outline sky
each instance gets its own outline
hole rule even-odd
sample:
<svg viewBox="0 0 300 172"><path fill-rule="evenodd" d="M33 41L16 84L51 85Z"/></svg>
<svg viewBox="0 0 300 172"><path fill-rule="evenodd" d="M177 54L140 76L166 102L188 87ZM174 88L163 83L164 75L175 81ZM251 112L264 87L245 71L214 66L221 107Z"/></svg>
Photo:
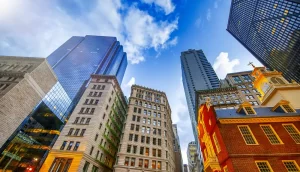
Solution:
<svg viewBox="0 0 300 172"><path fill-rule="evenodd" d="M45 0L41 1L27 0L0 0L0 55L42 57L46 57L72 36L98 35L105 36L115 36L124 47L129 61L122 85L125 95L129 96L131 84L136 84L164 91L168 98L172 111L172 122L177 124L184 164L188 162L186 154L188 143L194 140L183 87L180 59L181 52L190 49L202 49L208 60L212 65L220 79L224 78L227 73L242 71L252 69L247 65L250 61L257 65L261 65L245 48L226 31L231 1L227 0L110 0Z"/></svg>

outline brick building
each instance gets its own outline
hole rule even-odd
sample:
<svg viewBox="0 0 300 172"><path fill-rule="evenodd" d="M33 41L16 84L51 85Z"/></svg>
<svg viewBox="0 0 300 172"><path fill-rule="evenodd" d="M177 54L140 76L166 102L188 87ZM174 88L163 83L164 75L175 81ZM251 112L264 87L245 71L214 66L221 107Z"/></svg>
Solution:
<svg viewBox="0 0 300 172"><path fill-rule="evenodd" d="M246 101L236 107L228 109L215 109L209 100L198 108L198 125L199 139L204 160L204 167L205 171L222 171L226 172L230 171L257 172L277 171L281 172L288 171L299 171L300 157L300 104L298 98L300 95L300 85L295 82L290 83L282 77L280 72L274 71L268 71L263 67L255 67L251 74L255 79L253 82L254 87L258 90L261 96L260 100L262 105L256 106Z"/></svg>

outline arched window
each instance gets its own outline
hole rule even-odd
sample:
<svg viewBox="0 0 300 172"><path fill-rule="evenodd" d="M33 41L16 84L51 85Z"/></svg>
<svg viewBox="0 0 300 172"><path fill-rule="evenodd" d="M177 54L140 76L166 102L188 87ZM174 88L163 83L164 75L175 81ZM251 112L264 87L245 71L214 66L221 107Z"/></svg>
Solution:
<svg viewBox="0 0 300 172"><path fill-rule="evenodd" d="M138 105L138 101L136 99L135 104L136 105Z"/></svg>
<svg viewBox="0 0 300 172"><path fill-rule="evenodd" d="M272 77L271 79L272 83L277 84L285 84L283 80L279 78L275 77Z"/></svg>

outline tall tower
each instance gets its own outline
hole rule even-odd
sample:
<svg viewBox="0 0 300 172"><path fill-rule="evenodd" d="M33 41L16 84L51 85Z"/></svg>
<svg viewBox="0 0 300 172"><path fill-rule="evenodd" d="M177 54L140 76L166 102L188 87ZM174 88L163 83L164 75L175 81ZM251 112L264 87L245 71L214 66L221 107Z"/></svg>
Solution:
<svg viewBox="0 0 300 172"><path fill-rule="evenodd" d="M114 166L115 172L136 171L166 171L175 172L175 162L173 142L175 138L172 128L171 111L166 94L163 92L148 88L136 85L131 86L131 95L129 99L129 103L128 114L125 127L123 129L123 133L117 156L116 166Z"/></svg>
<svg viewBox="0 0 300 172"><path fill-rule="evenodd" d="M214 70L211 65L208 61L202 50L189 50L181 53L182 80L184 88L187 101L188 108L191 121L194 135L197 146L199 148L198 140L197 127L197 123L195 115L195 105L196 107L195 94L196 90L203 90L208 89L219 88L219 80Z"/></svg>
<svg viewBox="0 0 300 172"><path fill-rule="evenodd" d="M293 79L300 83L300 27L299 23L300 19L300 0L277 0L273 1L257 0L248 1L236 0L232 1L228 23L227 30L265 66L272 69L275 69L282 72L284 77L290 81Z"/></svg>
<svg viewBox="0 0 300 172"><path fill-rule="evenodd" d="M126 99L123 94L115 76L96 75L92 75L91 80L88 86L56 142L41 169L41 171L81 171L85 172L92 171L108 172L111 171L115 162L116 156L124 122L126 118L127 104Z"/></svg>

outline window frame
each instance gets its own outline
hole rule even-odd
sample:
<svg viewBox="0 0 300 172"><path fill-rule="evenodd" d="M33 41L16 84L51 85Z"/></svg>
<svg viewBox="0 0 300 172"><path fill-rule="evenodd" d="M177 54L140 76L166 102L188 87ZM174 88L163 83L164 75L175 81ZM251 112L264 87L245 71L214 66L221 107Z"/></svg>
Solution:
<svg viewBox="0 0 300 172"><path fill-rule="evenodd" d="M250 125L237 125L239 131L246 145L259 145L259 144L251 130L252 129L248 126ZM255 142L255 144L248 144L242 132L239 127L247 127L252 137Z"/></svg>
<svg viewBox="0 0 300 172"><path fill-rule="evenodd" d="M271 124L260 124L260 127L268 139L271 144L273 145L277 145L284 144L274 129ZM269 133L268 135L263 128L263 126L265 126L270 127L270 128L275 136L279 142L280 143L272 143L269 137Z"/></svg>
<svg viewBox="0 0 300 172"><path fill-rule="evenodd" d="M296 131L299 136L300 134L300 133L297 127L292 123L285 123L287 124L282 124L283 127L290 136L294 141L296 144L300 144L300 138L299 141L295 139L288 130L287 130L285 126L291 125L295 131ZM297 133L292 133L292 134L296 134Z"/></svg>
<svg viewBox="0 0 300 172"><path fill-rule="evenodd" d="M261 172L261 171L257 163L261 162L265 162L266 163L268 167L271 172L274 172L271 166L267 160L257 160L259 161L255 161L255 163L259 171Z"/></svg>
<svg viewBox="0 0 300 172"><path fill-rule="evenodd" d="M292 162L296 167L298 171L300 171L300 167L299 166L295 160L282 160L283 165L284 165L288 172L290 172L286 165L283 163L288 162ZM292 170L291 172L293 172Z"/></svg>

